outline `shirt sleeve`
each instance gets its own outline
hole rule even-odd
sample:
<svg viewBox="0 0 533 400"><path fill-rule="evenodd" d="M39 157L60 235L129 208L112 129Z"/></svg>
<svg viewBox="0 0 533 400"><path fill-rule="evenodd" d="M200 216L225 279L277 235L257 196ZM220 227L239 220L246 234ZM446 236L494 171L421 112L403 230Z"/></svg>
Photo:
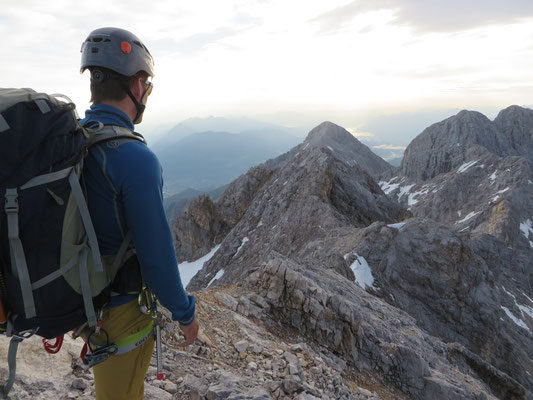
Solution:
<svg viewBox="0 0 533 400"><path fill-rule="evenodd" d="M122 200L127 224L133 235L133 240L144 278L147 284L159 300L161 304L171 312L173 319L184 325L189 325L194 321L195 313L195 296L189 296L184 290L180 276L171 232L164 212L162 188L163 184L161 167L157 157L142 143L128 143L123 146L136 146L130 149L134 155L128 162L123 162L121 189Z"/></svg>

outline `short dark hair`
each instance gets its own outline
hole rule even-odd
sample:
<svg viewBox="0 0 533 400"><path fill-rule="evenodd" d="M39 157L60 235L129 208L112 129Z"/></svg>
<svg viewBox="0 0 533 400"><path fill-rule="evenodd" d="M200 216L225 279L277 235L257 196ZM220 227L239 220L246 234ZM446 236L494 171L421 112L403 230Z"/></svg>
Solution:
<svg viewBox="0 0 533 400"><path fill-rule="evenodd" d="M148 78L149 75L145 72L141 71L134 75L129 77L122 75L108 69L99 67L98 69L104 73L105 78L102 82L98 82L91 78L90 90L91 92L91 103L100 103L107 100L120 101L124 99L127 95L125 88L131 88L136 79L140 77L144 78Z"/></svg>

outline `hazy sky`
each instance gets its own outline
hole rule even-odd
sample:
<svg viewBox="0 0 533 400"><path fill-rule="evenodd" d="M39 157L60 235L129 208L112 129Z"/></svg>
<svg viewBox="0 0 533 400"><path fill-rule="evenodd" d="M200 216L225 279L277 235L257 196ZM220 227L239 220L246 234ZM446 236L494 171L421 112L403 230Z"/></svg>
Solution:
<svg viewBox="0 0 533 400"><path fill-rule="evenodd" d="M497 110L513 104L533 104L533 0L204 0L102 1L76 2L68 1L0 0L0 35L2 55L0 63L0 87L31 87L40 91L66 93L83 109L88 106L88 74L79 76L80 45L92 29L107 26L121 27L135 32L153 53L156 69L155 86L145 118L147 128L196 116L250 116L295 125L304 125L328 119L353 130L360 130L370 115L427 112L445 109Z"/></svg>

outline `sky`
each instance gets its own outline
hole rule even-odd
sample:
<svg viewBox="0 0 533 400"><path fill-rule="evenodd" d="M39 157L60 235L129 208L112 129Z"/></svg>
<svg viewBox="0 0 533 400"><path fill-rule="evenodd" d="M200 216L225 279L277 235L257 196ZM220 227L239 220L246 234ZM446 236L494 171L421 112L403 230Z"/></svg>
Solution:
<svg viewBox="0 0 533 400"><path fill-rule="evenodd" d="M75 2L68 1L0 0L0 36L1 40L0 87L30 87L40 91L67 94L82 111L89 106L88 74L79 74L81 44L92 29L108 26L120 27L134 32L154 55L156 70L154 86L142 127L152 133L191 117L248 117L289 126L313 127L326 119L349 129L355 136L378 140L381 134L388 137L380 146L402 147L421 131L420 122L429 116L436 122L462 109L477 110L494 119L498 111L508 106L533 104L533 0L198 0L192 1L154 0L150 2L134 0Z"/></svg>

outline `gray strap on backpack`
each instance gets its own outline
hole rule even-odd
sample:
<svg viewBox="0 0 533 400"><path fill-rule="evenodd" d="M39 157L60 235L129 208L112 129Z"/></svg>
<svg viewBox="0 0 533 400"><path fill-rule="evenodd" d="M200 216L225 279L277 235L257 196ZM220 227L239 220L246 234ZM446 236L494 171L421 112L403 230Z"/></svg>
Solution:
<svg viewBox="0 0 533 400"><path fill-rule="evenodd" d="M100 255L98 243L96 235L85 199L83 192L79 183L78 177L73 170L68 179L82 219L88 238L89 245L91 249L97 273L98 272L103 272L103 267Z"/></svg>
<svg viewBox="0 0 533 400"><path fill-rule="evenodd" d="M113 271L117 271L122 264L122 262L127 251L130 243L132 240L133 235L131 231L128 231L123 240L117 254L113 263L112 268Z"/></svg>
<svg viewBox="0 0 533 400"><path fill-rule="evenodd" d="M35 282L32 285L32 290L36 290L59 278L77 265L79 261L80 254L77 254L69 260L67 264Z"/></svg>
<svg viewBox="0 0 533 400"><path fill-rule="evenodd" d="M69 167L62 170L50 173L37 176L31 179L19 188L22 190L45 184L59 180L65 178L73 171L73 167Z"/></svg>
<svg viewBox="0 0 533 400"><path fill-rule="evenodd" d="M11 128L3 116L0 113L0 133L1 133L9 129Z"/></svg>
<svg viewBox="0 0 533 400"><path fill-rule="evenodd" d="M8 361L9 375L7 381L5 385L0 385L0 399L9 399L8 395L13 386L15 380L16 372L16 357L19 343L24 339L17 336L13 336L10 341L8 352Z"/></svg>
<svg viewBox="0 0 533 400"><path fill-rule="evenodd" d="M94 309L92 292L89 279L87 262L88 254L88 248L84 247L80 253L79 262L79 268L81 289L83 298L85 311L87 319L88 325L92 327L96 325L97 321L95 309Z"/></svg>
<svg viewBox="0 0 533 400"><path fill-rule="evenodd" d="M19 235L19 217L18 192L16 188L6 189L5 198L6 198L5 209L8 225L8 235L10 246L11 261L12 267L12 273L20 280L21 291L23 299L26 319L32 318L36 316L36 310L25 254Z"/></svg>

